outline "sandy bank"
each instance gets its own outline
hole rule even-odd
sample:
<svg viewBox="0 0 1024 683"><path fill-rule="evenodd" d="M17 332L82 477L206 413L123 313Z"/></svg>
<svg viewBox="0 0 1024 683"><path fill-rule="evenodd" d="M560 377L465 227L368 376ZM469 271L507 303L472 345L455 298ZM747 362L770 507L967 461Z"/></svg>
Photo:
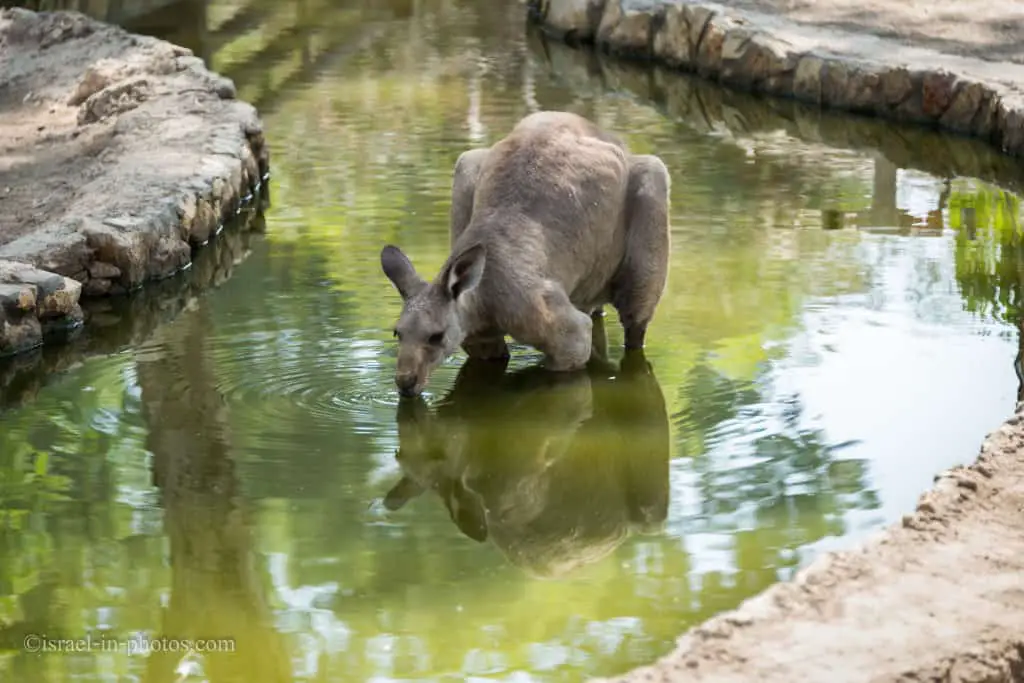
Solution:
<svg viewBox="0 0 1024 683"><path fill-rule="evenodd" d="M246 203L268 173L268 157L255 108L234 99L234 84L210 72L190 51L156 39L134 35L74 12L33 12L17 8L0 11L0 356L38 347L56 330L82 322L80 298L124 293L176 273L191 264L193 248L202 245Z"/></svg>
<svg viewBox="0 0 1024 683"><path fill-rule="evenodd" d="M1024 157L1024 64L980 58L1017 59L1024 50L1024 26L1007 19L996 40L985 18L991 21L992 7L972 1L955 5L956 17L968 12L968 17L936 19L938 3L913 2L897 12L874 0L862 3L856 15L844 0L826 0L814 3L773 0L737 0L723 4L677 0L528 0L531 19L572 44L592 43L607 52L626 58L654 61L697 74L730 87L784 97L831 108L933 127L981 138L1011 156ZM1018 17L1021 10L1012 3L1000 2L1006 18ZM954 30L964 37L957 41L941 38ZM897 27L914 20L917 32Z"/></svg>

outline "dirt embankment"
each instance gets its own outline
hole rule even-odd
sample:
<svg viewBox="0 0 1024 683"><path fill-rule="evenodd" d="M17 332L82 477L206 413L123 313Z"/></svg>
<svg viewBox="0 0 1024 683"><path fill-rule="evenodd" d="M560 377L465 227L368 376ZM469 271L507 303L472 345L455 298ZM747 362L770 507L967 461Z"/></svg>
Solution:
<svg viewBox="0 0 1024 683"><path fill-rule="evenodd" d="M132 34L73 12L33 12L21 9L0 9L0 356L43 344L47 328L76 324L83 319L78 298L123 293L175 273L191 263L192 247L204 244L250 197L268 173L268 156L256 110L235 98L234 84L210 72L189 50L155 39Z"/></svg>

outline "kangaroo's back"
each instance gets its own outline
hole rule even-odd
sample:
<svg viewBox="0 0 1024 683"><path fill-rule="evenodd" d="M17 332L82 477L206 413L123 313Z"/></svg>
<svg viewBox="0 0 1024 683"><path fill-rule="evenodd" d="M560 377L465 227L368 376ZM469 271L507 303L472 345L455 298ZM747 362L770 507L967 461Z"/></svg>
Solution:
<svg viewBox="0 0 1024 683"><path fill-rule="evenodd" d="M504 138L493 145L478 182L474 199L474 211L484 213L517 211L542 222L552 228L579 224L580 211L588 212L591 207L621 203L628 174L628 150L623 142L582 117L566 112L540 112L526 117Z"/></svg>
<svg viewBox="0 0 1024 683"><path fill-rule="evenodd" d="M549 276L560 280L571 291L591 280L604 284L618 266L624 251L623 216L629 173L627 146L618 138L578 115L565 112L541 112L526 117L504 138L492 146L478 178L473 203L473 217L463 239L486 242L490 253L508 255L518 270L530 262Z"/></svg>

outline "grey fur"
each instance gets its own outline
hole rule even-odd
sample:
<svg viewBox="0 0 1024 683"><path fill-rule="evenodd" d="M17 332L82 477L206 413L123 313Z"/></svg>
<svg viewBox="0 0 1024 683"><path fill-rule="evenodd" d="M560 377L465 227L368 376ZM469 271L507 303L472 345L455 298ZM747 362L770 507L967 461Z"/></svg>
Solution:
<svg viewBox="0 0 1024 683"><path fill-rule="evenodd" d="M404 396L419 395L434 368L461 346L471 358L488 359L508 358L505 335L544 352L549 370L568 371L582 368L591 357L593 315L600 315L604 304L614 305L624 328L626 349L643 348L647 329L667 284L670 247L670 175L657 156L632 154L621 140L581 116L566 112L541 111L524 117L505 138L490 147L463 151L454 167L450 216L450 255L432 282L425 282L399 248L390 244L381 251L381 267L403 298L403 309L394 329L399 345L395 382Z"/></svg>

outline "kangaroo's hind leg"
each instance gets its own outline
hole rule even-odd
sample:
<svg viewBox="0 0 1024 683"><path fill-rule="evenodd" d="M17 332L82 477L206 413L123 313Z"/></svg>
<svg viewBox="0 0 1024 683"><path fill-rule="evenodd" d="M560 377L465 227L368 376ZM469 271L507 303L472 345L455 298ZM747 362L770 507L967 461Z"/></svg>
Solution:
<svg viewBox="0 0 1024 683"><path fill-rule="evenodd" d="M461 153L454 165L452 181L450 215L450 244L452 246L468 225L472 215L476 185L482 166L489 153L490 148L475 148Z"/></svg>
<svg viewBox="0 0 1024 683"><path fill-rule="evenodd" d="M516 317L522 327L509 331L514 338L543 352L545 356L545 368L557 372L582 370L592 356L594 323L590 315L581 311L574 306L561 284L551 280L544 280L523 299L527 304L526 310Z"/></svg>
<svg viewBox="0 0 1024 683"><path fill-rule="evenodd" d="M483 164L489 152L489 148L478 148L464 151L458 158L454 166L451 195L450 222L450 245L454 246L455 242L469 224L472 215L475 187ZM507 360L510 356L503 334L500 330L494 330L481 335L476 335L465 340L462 345L463 350L472 358L483 360Z"/></svg>
<svg viewBox="0 0 1024 683"><path fill-rule="evenodd" d="M671 180L667 168L656 155L633 155L630 160L630 174L626 202L626 247L624 259L613 279L611 289L611 302L617 311L624 329L624 345L626 349L638 349L644 346L647 328L667 285L671 244L669 218Z"/></svg>

